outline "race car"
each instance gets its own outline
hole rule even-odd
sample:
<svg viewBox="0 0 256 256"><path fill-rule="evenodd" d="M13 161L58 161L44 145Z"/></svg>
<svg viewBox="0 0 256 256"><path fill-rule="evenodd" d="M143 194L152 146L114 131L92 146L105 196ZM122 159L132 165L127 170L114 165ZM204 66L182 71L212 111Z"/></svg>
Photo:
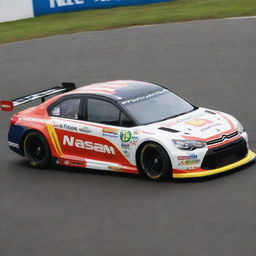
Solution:
<svg viewBox="0 0 256 256"><path fill-rule="evenodd" d="M120 80L93 84L77 88L74 83L64 83L58 86L9 101L1 101L1 110L10 112L15 107L33 100L41 98L43 102L38 106L29 108L12 116L8 138L9 148L22 156L26 157L32 166L42 168L47 166L51 163L59 165L138 174L144 174L154 180L177 178L185 178L209 176L228 171L246 164L254 160L256 155L249 149L247 134L239 121L229 114L196 106L164 87L150 82L127 80ZM46 96L53 97L45 101Z"/></svg>

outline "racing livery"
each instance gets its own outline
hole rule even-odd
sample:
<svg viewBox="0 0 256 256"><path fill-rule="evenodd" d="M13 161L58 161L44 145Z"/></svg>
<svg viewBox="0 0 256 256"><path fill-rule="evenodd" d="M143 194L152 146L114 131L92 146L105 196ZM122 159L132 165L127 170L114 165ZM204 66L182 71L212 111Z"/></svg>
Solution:
<svg viewBox="0 0 256 256"><path fill-rule="evenodd" d="M68 83L10 101L1 101L1 110L10 111L19 105L42 97L42 104L22 111L12 116L8 139L10 149L27 158L32 166L39 167L44 167L51 163L60 165L132 173L137 174L142 173L153 179L186 178L208 176L228 171L251 162L255 159L255 154L249 149L247 134L238 120L225 113L195 106L169 90L159 85L147 82L127 80L119 80L85 86L76 89L74 84ZM58 93L62 93L46 101L45 97Z"/></svg>

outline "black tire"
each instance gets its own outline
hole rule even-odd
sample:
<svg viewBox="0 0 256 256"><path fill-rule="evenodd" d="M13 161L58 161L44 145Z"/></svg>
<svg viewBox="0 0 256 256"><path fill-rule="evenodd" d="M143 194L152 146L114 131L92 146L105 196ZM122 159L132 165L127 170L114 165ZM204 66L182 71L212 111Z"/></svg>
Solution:
<svg viewBox="0 0 256 256"><path fill-rule="evenodd" d="M170 180L172 171L172 167L171 162L167 153L163 147L156 143L152 142L151 142L144 145L140 153L140 164L142 171L145 175L151 179L156 180Z"/></svg>
<svg viewBox="0 0 256 256"><path fill-rule="evenodd" d="M40 133L36 131L31 131L25 136L23 147L24 145L24 153L29 162L33 167L42 168L46 167L49 165L50 161L50 150L47 142L44 136Z"/></svg>

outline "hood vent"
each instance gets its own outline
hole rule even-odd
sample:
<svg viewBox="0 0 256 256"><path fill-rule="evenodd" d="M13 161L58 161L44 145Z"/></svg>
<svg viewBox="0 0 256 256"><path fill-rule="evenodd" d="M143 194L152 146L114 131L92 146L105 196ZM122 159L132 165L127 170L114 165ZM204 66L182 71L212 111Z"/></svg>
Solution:
<svg viewBox="0 0 256 256"><path fill-rule="evenodd" d="M161 127L158 129L163 130L168 132L177 133L180 131L172 129L164 127Z"/></svg>
<svg viewBox="0 0 256 256"><path fill-rule="evenodd" d="M205 112L213 115L216 115L216 113L212 111L208 110L205 110Z"/></svg>

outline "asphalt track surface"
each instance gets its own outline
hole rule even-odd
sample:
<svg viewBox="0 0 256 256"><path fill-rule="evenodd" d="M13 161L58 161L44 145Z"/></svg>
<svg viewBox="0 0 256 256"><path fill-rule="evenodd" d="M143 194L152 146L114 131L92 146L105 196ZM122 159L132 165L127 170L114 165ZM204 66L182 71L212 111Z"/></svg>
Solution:
<svg viewBox="0 0 256 256"><path fill-rule="evenodd" d="M137 176L105 173L98 171L78 171L74 169L50 168L46 170L33 169L21 158L8 150L6 138L8 129L10 113L1 113L0 124L0 226L0 256L67 256L128 255L221 256L254 256L256 251L256 165L250 165L231 174L205 180L181 182L154 182ZM219 20L192 22L120 29L98 32L81 33L0 45L0 55L1 99L13 98L46 88L64 81L75 81L79 87L89 83L117 79L134 79L152 81L164 84L198 105L231 113L241 120L249 135L251 148L256 151L256 118L255 114L256 84L256 19L244 19L242 20Z"/></svg>

